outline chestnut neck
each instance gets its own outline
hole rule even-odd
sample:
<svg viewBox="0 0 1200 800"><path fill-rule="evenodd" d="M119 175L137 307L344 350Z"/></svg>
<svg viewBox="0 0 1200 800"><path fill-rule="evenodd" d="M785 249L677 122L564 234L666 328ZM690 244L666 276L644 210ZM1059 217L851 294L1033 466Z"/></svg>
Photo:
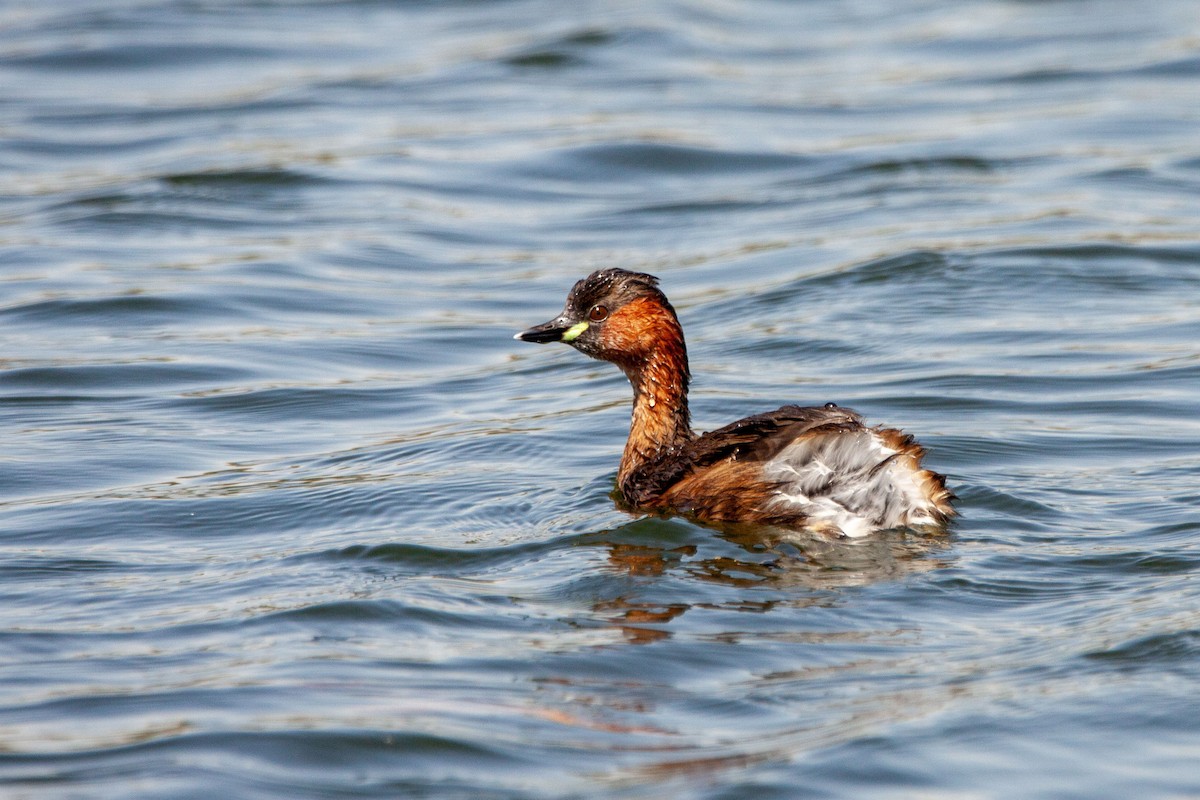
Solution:
<svg viewBox="0 0 1200 800"><path fill-rule="evenodd" d="M689 377L688 360L681 330L677 322L659 331L656 343L646 356L633 362L620 365L630 381L634 394L630 431L618 472L618 485L623 486L627 477L641 467L661 457L672 449L693 439L687 398Z"/></svg>

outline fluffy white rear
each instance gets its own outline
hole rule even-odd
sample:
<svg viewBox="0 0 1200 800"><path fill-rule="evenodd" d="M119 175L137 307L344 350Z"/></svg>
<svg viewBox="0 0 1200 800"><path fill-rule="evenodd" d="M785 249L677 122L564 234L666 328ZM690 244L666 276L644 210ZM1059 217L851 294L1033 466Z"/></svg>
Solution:
<svg viewBox="0 0 1200 800"><path fill-rule="evenodd" d="M937 509L926 493L913 459L886 445L876 431L868 430L826 433L802 438L789 445L764 466L764 477L783 485L771 501L772 508L800 512L809 518L813 527L834 529L848 537L861 537L879 529L930 524L937 521Z"/></svg>

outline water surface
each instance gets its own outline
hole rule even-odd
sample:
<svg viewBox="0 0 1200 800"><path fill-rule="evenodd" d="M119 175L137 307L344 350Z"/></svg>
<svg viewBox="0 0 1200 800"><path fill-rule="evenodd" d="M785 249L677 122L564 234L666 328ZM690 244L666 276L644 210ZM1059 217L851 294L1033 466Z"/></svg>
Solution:
<svg viewBox="0 0 1200 800"><path fill-rule="evenodd" d="M864 2L438 3L78 1L0 7L0 330L0 549L0 780L11 797L514 798L591 797L1179 797L1200 794L1200 589L1200 235L1200 21L1191 2ZM568 350L512 342L511 333L556 314L572 281L603 265L654 272L680 311L692 356L694 415L701 430L789 402L836 402L917 434L959 495L962 518L944 536L896 531L853 543L625 514L609 496L627 425L629 388L617 370Z"/></svg>

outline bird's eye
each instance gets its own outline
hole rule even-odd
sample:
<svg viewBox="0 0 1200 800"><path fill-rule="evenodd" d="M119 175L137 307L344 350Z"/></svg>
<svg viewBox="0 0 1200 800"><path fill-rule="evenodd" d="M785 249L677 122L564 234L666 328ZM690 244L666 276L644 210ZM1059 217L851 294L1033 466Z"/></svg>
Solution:
<svg viewBox="0 0 1200 800"><path fill-rule="evenodd" d="M609 315L609 311L606 306L598 305L593 307L588 314L589 320L596 322L604 321Z"/></svg>

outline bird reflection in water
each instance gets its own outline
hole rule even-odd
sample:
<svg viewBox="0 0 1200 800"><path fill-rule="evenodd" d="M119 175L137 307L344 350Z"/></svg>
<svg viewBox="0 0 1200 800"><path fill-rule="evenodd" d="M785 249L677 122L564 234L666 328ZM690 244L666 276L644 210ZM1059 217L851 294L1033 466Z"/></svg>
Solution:
<svg viewBox="0 0 1200 800"><path fill-rule="evenodd" d="M922 534L900 529L880 532L863 539L833 538L817 533L747 525L723 526L713 529L690 526L697 534L681 545L676 534L667 538L647 534L667 526L675 532L689 523L648 517L588 539L589 545L606 547L610 566L633 580L633 590L595 601L592 608L621 631L629 643L646 644L671 636L670 624L694 607L764 613L778 606L828 606L839 602L839 590L901 579L906 575L948 567L944 554L949 547L949 536ZM681 586L677 599L663 599L672 579L697 580L731 590L726 596L695 602L695 593Z"/></svg>

